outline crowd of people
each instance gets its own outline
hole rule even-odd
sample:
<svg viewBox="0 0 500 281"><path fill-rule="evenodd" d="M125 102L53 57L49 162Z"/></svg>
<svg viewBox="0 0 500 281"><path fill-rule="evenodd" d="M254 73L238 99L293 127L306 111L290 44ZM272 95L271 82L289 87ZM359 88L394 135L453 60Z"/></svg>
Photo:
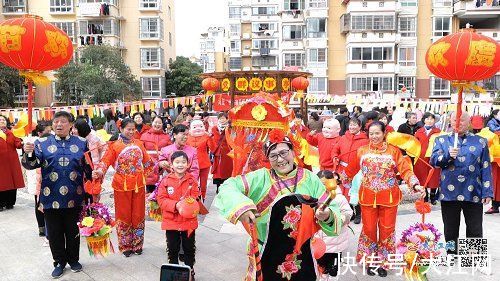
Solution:
<svg viewBox="0 0 500 281"><path fill-rule="evenodd" d="M16 199L16 190L27 186L35 201L35 214L39 235L47 237L54 262L52 277L56 278L62 275L67 264L75 273L82 269L79 259L80 240L77 223L83 205L100 201L100 191L89 193L85 187L87 182L101 183L109 168L113 166L112 183L119 251L126 257L142 254L145 228L146 197L156 191L163 218L161 228L165 230L169 263L179 263L179 259L193 269L195 261L195 231L198 226L196 217L187 216L181 206L186 197L196 198L201 205L205 201L210 173L217 192L215 204L230 222L256 223L260 242L269 238L266 227L272 214L270 208L279 196L290 194L308 195L321 200L325 192L324 181L332 178L339 183L338 196L327 208L319 208L313 213L322 229L315 235L327 241L327 252L318 263L324 275L337 276L341 257L348 244L347 228L350 222L363 225L358 244L357 261L372 253L382 258L381 267L367 267L367 275L387 276L389 254L395 253L395 230L398 207L403 197L400 187L402 182L435 206L440 201L446 241L458 242L461 211L464 215L468 237L482 237L483 204L493 204L486 214L500 213L500 190L498 180L498 165L490 159L487 140L474 134L486 126L494 133L500 132L500 110L493 110L490 117L482 122L464 112L460 119L458 147L453 135L440 133L452 131L456 120L455 113L437 115L415 109L406 112L392 108L376 108L366 112L356 105L351 114L347 108L340 108L335 116L324 117L312 111L306 124L298 112L290 126L290 133L301 137L319 150L320 173L314 175L310 166L299 167L296 163L297 148L288 136L274 133L262 147L271 167L232 177L232 158L228 156L231 149L225 135L230 124L227 113L220 111L211 125L209 113L196 114L185 107L179 108L175 120L167 114L159 115L154 111L123 114L105 110L103 128L111 137L109 142L102 141L97 135L88 116L75 116L65 111L57 112L51 122L39 122L30 138L20 139L13 135L8 117L0 116L0 156L7 161L0 161L0 211L13 209ZM395 131L415 137L421 144L421 155L410 155L386 142L387 133ZM269 274L287 275L281 268L271 270ZM254 280L256 270L250 266L248 280ZM358 189L353 188L356 176L360 179ZM430 145L433 149L430 157L425 153ZM21 164L27 170L25 184ZM449 253L456 254L456 249L449 249ZM22 148L21 162L18 152Z"/></svg>

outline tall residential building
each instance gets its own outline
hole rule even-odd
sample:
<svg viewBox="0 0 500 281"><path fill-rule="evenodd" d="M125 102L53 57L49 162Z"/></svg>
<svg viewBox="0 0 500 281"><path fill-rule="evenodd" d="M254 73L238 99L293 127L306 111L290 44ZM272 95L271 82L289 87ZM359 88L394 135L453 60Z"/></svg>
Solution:
<svg viewBox="0 0 500 281"><path fill-rule="evenodd" d="M168 63L175 58L175 33L174 0L54 0L42 1L12 0L2 0L2 12L0 19L7 19L30 14L40 16L46 21L52 23L66 32L72 40L75 50L74 59L78 61L80 48L89 45L109 45L119 48L126 64L130 67L131 71L141 82L144 93L143 99L158 99L165 95L164 82L165 72L168 67ZM53 82L51 87L44 89L37 89L35 104L41 106L46 106L61 101ZM17 97L19 104L26 103L26 91Z"/></svg>
<svg viewBox="0 0 500 281"><path fill-rule="evenodd" d="M200 64L203 68L203 72L218 72L227 70L227 63L226 56L227 44L225 28L221 27L214 26L208 28L206 32L201 34L200 39Z"/></svg>
<svg viewBox="0 0 500 281"><path fill-rule="evenodd" d="M449 0L381 0L377 1L359 0L228 0L227 17L229 70L237 70L294 69L311 72L313 76L308 91L312 93L326 93L339 95L352 94L368 97L394 96L424 98L450 98L452 89L449 82L433 76L428 70L425 63L425 55L429 46L438 39L462 28L468 23L480 33L499 39L500 27L500 8L498 0L457 1ZM499 90L500 73L493 78L479 84L492 93Z"/></svg>

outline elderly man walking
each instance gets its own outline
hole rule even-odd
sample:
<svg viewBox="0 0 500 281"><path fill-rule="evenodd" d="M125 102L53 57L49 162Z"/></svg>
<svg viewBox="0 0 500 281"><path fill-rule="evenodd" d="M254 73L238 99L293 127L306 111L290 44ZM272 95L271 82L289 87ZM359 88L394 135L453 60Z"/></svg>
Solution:
<svg viewBox="0 0 500 281"><path fill-rule="evenodd" d="M50 245L55 267L52 273L52 278L58 278L63 274L66 263L70 265L72 272L82 271L82 266L79 262L79 256L80 238L77 224L82 207L84 197L83 180L84 174L90 179L90 168L85 162L84 153L88 151L86 139L69 135L74 119L73 115L64 111L55 113L53 121L53 128L55 135L41 138L32 143L27 141L24 145L24 153L22 159L23 166L29 170L41 167L42 177L40 200L43 207Z"/></svg>
<svg viewBox="0 0 500 281"><path fill-rule="evenodd" d="M441 209L444 226L444 233L446 242L455 242L455 249L448 249L448 254L457 254L461 212L463 212L465 219L467 238L479 238L483 236L483 204L489 204L493 196L492 185L492 173L487 140L469 132L470 117L466 111L461 116L458 130L458 146L454 148L455 137L454 133L437 137L434 146L430 161L431 165L441 168L440 191ZM454 112L451 117L451 123L455 125L456 115Z"/></svg>

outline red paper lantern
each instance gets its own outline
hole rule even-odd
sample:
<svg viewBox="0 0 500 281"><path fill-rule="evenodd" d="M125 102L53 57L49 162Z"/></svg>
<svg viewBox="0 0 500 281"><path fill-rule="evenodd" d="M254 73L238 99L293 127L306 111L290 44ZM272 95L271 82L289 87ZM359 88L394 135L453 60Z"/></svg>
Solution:
<svg viewBox="0 0 500 281"><path fill-rule="evenodd" d="M442 38L431 45L426 54L426 63L429 70L438 77L455 82L469 82L487 79L499 72L500 62L499 44L493 39L483 35L475 33L473 29L467 28L457 33L451 34Z"/></svg>
<svg viewBox="0 0 500 281"><path fill-rule="evenodd" d="M292 86L297 92L298 99L299 98L303 98L304 95L303 94L309 85L309 81L307 78L303 77L297 77L292 80Z"/></svg>
<svg viewBox="0 0 500 281"><path fill-rule="evenodd" d="M189 219L196 218L199 213L199 209L200 210L198 201L196 201L196 199L192 197L188 197L178 202L178 210L180 215L185 218Z"/></svg>
<svg viewBox="0 0 500 281"><path fill-rule="evenodd" d="M220 86L220 82L217 79L213 78L205 78L202 82L202 88L207 92L205 93L209 96L213 95L214 92L218 90Z"/></svg>
<svg viewBox="0 0 500 281"><path fill-rule="evenodd" d="M72 57L73 53L73 47L72 42L65 32L51 24L43 21L40 17L32 16L28 16L23 18L17 18L6 20L0 23L0 58L0 62L6 65L21 71L31 71L42 72L57 69L67 64Z"/></svg>

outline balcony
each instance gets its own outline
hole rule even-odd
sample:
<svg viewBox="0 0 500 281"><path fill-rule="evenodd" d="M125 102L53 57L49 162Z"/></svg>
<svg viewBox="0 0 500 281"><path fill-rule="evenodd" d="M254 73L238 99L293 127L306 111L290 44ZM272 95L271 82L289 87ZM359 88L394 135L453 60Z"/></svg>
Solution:
<svg viewBox="0 0 500 281"><path fill-rule="evenodd" d="M303 22L304 20L304 12L301 10L285 10L287 11L282 11L278 12L278 15L281 16L282 21L285 22L289 23L292 22Z"/></svg>
<svg viewBox="0 0 500 281"><path fill-rule="evenodd" d="M81 3L80 1L77 16L77 17L82 18L94 18L109 17L120 18L119 10L117 6L103 3Z"/></svg>
<svg viewBox="0 0 500 281"><path fill-rule="evenodd" d="M2 12L5 15L18 15L27 14L27 12L26 1L3 1L3 5Z"/></svg>
<svg viewBox="0 0 500 281"><path fill-rule="evenodd" d="M500 13L500 3L493 1L487 1L491 3L488 5L486 0L481 0L481 6L476 8L476 1L459 1L455 0L453 7L454 12L452 13L459 18L464 17L472 16L475 18L479 17L488 18L497 18ZM493 5L496 4L496 6Z"/></svg>
<svg viewBox="0 0 500 281"><path fill-rule="evenodd" d="M106 35L102 34L104 35L91 35L79 36L77 42L78 46L97 45L106 45L114 47L121 49L126 49L126 48L122 41L117 37L113 35Z"/></svg>

